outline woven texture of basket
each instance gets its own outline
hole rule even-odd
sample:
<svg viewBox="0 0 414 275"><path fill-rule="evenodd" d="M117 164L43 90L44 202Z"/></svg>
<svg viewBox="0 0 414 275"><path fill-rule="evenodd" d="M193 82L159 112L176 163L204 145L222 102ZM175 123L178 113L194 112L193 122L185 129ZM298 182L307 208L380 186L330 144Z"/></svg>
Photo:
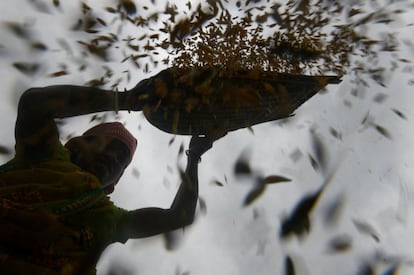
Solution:
<svg viewBox="0 0 414 275"><path fill-rule="evenodd" d="M336 84L342 81L339 76L310 76L286 74L256 70L242 71L231 71L217 67L195 68L178 68L174 67L165 70L150 78L142 81L134 88L138 97L145 99L144 114L151 124L165 132L183 135L221 135L228 132L266 122L286 118L292 115L293 111L305 102L328 84Z"/></svg>

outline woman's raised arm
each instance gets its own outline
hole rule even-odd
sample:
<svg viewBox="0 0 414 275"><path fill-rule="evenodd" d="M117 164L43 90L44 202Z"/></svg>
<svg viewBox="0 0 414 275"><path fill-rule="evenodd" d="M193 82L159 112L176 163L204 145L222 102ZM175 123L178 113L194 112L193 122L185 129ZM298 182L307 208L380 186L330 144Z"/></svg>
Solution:
<svg viewBox="0 0 414 275"><path fill-rule="evenodd" d="M181 228L193 223L198 197L198 166L201 155L211 148L213 140L208 138L196 137L192 137L188 153L188 160L186 170L181 176L182 182L169 209L153 208L146 208L130 211L120 223L119 226L120 233L125 239L132 238L142 238L157 235Z"/></svg>
<svg viewBox="0 0 414 275"><path fill-rule="evenodd" d="M32 136L46 127L51 127L55 118L63 118L105 111L122 110L128 110L126 99L127 92L119 92L107 91L92 87L77 86L69 85L58 85L39 88L32 88L24 92L19 101L18 112L15 130L16 142L20 139Z"/></svg>

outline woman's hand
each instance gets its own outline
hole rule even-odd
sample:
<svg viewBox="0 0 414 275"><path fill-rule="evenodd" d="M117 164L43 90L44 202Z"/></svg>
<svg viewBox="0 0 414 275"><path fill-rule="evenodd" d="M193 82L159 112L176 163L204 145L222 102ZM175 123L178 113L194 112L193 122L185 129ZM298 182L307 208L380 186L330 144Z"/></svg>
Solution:
<svg viewBox="0 0 414 275"><path fill-rule="evenodd" d="M190 155L194 155L195 157L199 158L207 151L211 148L212 148L212 145L215 140L210 138L211 137L204 137L192 136L189 147L189 153Z"/></svg>

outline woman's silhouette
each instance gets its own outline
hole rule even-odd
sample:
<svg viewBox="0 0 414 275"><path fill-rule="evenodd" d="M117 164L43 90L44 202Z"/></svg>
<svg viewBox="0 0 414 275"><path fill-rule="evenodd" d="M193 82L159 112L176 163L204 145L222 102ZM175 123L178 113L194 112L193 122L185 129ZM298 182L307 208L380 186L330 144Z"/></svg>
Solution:
<svg viewBox="0 0 414 275"><path fill-rule="evenodd" d="M193 222L198 195L198 181L197 168L201 155L211 148L212 140L200 137L193 137L190 143L186 170L182 177L182 182L170 209L148 208L129 211L117 207L108 199L107 194L111 193L132 158L137 144L135 138L118 122L101 124L87 131L81 136L73 138L65 145L60 142L58 130L54 119L112 110L140 110L143 106L133 106L131 98L133 91L117 93L90 87L62 85L28 89L20 98L15 129L15 156L12 160L0 167L0 274L95 274L95 266L102 251L112 242L124 242L130 238L143 238L183 227Z"/></svg>

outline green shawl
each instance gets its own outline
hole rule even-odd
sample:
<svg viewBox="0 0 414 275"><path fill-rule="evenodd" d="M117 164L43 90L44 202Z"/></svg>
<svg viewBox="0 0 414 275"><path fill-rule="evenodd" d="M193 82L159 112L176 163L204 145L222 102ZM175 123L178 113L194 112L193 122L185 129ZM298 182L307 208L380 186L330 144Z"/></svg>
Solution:
<svg viewBox="0 0 414 275"><path fill-rule="evenodd" d="M96 263L101 253L108 244L115 242L125 242L127 237L123 236L121 226L123 217L128 211L116 207L105 195L97 178L70 162L68 152L60 143L49 157L33 163L25 161L17 152L14 159L0 167L0 274L26 274L30 273L35 274L94 274Z"/></svg>

